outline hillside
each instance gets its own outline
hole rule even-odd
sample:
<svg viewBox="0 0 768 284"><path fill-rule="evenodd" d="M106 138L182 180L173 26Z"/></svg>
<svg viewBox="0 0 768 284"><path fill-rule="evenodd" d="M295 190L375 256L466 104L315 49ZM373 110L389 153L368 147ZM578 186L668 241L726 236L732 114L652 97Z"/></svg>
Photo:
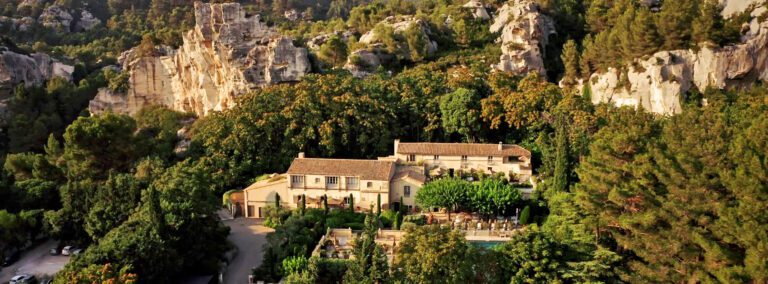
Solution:
<svg viewBox="0 0 768 284"><path fill-rule="evenodd" d="M223 203L232 207L232 194L264 181L304 184L304 176L287 176L296 158L338 159L333 169L352 159L385 160L415 173L394 172L388 178L416 179L421 185L408 186L409 210L389 208L373 208L372 201L343 196L332 201L342 208L328 209L328 197L309 196L316 208L307 208L305 191L275 196L257 212L274 231L265 237L262 262L249 265L256 280L293 283L575 283L763 283L768 281L768 213L768 147L768 2L761 0L267 0L190 1L165 0L0 0L0 203L0 253L27 250L43 237L87 249L57 274L56 283L109 283L175 283L192 277L216 275L226 269L234 248L227 241L229 230L218 218ZM441 154L423 154L433 162L393 157L393 141L400 141L481 144L500 151L508 144L525 150L526 176L494 173L495 155L479 157L490 166L468 172L467 155L456 154L457 172L434 170ZM520 211L525 210L525 226L494 249L476 247L450 230L424 224L436 214L471 215L480 220L521 220ZM319 258L311 251L332 228L361 228L359 245L350 250L355 258ZM404 247L392 261L384 255L397 250L369 239L378 229L397 229L406 222ZM355 169L349 174L316 178L339 189L340 177L356 188ZM516 163L520 157L501 156L501 163ZM356 211L353 202L372 205ZM523 200L517 188L528 190Z"/></svg>

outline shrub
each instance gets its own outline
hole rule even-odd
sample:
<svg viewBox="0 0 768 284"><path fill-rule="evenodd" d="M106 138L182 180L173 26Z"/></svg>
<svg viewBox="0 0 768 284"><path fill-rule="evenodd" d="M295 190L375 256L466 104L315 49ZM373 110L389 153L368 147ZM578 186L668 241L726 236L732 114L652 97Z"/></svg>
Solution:
<svg viewBox="0 0 768 284"><path fill-rule="evenodd" d="M403 223L401 226L406 224L404 223L412 223L416 225L425 225L426 223L426 216L424 215L418 214L420 215L412 215L404 216L403 219Z"/></svg>
<svg viewBox="0 0 768 284"><path fill-rule="evenodd" d="M384 227L389 227L393 225L396 221L395 221L397 217L397 212L392 210L384 210L381 214L380 219Z"/></svg>
<svg viewBox="0 0 768 284"><path fill-rule="evenodd" d="M520 215L520 219L519 222L521 225L525 225L528 223L530 215L530 206L525 206Z"/></svg>
<svg viewBox="0 0 768 284"><path fill-rule="evenodd" d="M400 225L400 229L404 231L408 231L415 230L418 226L417 224L410 222L405 221Z"/></svg>

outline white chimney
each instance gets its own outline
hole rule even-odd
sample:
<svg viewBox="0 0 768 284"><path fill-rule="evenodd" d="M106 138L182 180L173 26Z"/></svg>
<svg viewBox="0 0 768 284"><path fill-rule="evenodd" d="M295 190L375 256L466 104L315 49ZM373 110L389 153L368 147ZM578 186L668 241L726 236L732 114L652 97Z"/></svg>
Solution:
<svg viewBox="0 0 768 284"><path fill-rule="evenodd" d="M400 139L395 139L394 142L394 155L397 155L399 147Z"/></svg>
<svg viewBox="0 0 768 284"><path fill-rule="evenodd" d="M498 145L498 149L499 151L503 150L503 143L501 142L500 141Z"/></svg>
<svg viewBox="0 0 768 284"><path fill-rule="evenodd" d="M305 158L305 152L299 152L298 154L298 158L301 159Z"/></svg>

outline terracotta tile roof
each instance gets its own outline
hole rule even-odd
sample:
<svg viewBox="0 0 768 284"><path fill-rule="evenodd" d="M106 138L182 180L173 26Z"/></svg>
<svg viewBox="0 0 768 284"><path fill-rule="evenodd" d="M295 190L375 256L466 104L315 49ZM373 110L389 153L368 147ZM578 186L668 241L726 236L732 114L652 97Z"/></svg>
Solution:
<svg viewBox="0 0 768 284"><path fill-rule="evenodd" d="M293 161L286 174L315 175L357 176L364 180L379 180L388 181L394 170L395 166L394 162L390 161L366 160L340 159L299 158L293 159Z"/></svg>
<svg viewBox="0 0 768 284"><path fill-rule="evenodd" d="M426 177L424 174L409 170L405 170L407 171L402 171L397 173L393 176L392 180L396 180L406 178L411 178L422 183L426 182Z"/></svg>
<svg viewBox="0 0 768 284"><path fill-rule="evenodd" d="M524 148L517 145L507 144L503 144L501 150L499 150L499 144L461 143L406 143L400 142L397 150L399 154L421 154L426 155L465 156L521 156L530 157L532 153Z"/></svg>

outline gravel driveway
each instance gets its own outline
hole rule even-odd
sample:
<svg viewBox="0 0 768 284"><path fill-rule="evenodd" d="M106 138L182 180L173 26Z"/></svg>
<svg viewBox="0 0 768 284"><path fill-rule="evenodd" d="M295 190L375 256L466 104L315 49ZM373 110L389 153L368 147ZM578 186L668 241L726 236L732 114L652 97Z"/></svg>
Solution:
<svg viewBox="0 0 768 284"><path fill-rule="evenodd" d="M224 278L224 283L230 284L248 284L248 275L250 275L253 268L259 266L262 260L262 247L266 242L266 234L274 230L261 225L264 220L249 218L236 218L238 219L221 220L225 225L229 226L231 230L228 239L238 247L238 254L230 264Z"/></svg>

